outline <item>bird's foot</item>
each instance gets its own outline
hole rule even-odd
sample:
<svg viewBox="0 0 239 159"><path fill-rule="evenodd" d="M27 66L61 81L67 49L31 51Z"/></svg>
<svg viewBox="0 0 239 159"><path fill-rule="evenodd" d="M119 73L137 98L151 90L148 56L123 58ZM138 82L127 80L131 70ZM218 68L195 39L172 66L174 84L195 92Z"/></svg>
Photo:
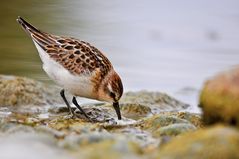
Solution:
<svg viewBox="0 0 239 159"><path fill-rule="evenodd" d="M98 121L96 116L92 115L91 111L90 113L90 108L89 110L84 110L84 113L81 113L83 112L78 110L74 112L76 117L82 119L83 119L90 122L97 122Z"/></svg>
<svg viewBox="0 0 239 159"><path fill-rule="evenodd" d="M64 119L74 119L78 118L74 111L70 112L66 115L65 114Z"/></svg>
<svg viewBox="0 0 239 159"><path fill-rule="evenodd" d="M72 101L75 106L77 107L79 111L77 112L79 112L76 116L80 118L85 119L91 122L95 122L96 120L96 118L90 117L88 114L92 113L90 111L88 112L82 109L80 105L78 103L76 99L76 97L73 97ZM75 111L74 113L76 113Z"/></svg>

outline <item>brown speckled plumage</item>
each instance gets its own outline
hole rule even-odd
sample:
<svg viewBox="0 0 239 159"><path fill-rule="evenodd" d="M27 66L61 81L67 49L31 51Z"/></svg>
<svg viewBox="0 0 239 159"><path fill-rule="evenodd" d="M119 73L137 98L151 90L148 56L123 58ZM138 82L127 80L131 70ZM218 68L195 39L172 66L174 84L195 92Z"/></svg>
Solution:
<svg viewBox="0 0 239 159"><path fill-rule="evenodd" d="M43 32L35 28L24 26L29 23L24 22L27 24L23 24L24 29L28 31L31 35L34 41L44 50L49 54L49 56L60 64L70 72L75 75L86 74L97 74L97 79L98 81L95 87L99 87L98 85L103 79L112 68L112 65L105 55L99 50L87 42L70 37L57 36Z"/></svg>
<svg viewBox="0 0 239 159"><path fill-rule="evenodd" d="M87 42L70 37L66 37L53 35L43 32L35 28L29 28L23 27L28 30L32 37L35 42L39 44L42 48L44 50L49 54L49 56L59 63L73 74L78 75L82 73L92 73L93 70L100 69L101 71L103 76L108 73L108 72L112 67L111 63L110 62L104 54L99 50Z"/></svg>
<svg viewBox="0 0 239 159"><path fill-rule="evenodd" d="M112 67L112 66L109 60L96 48L88 43L85 42L74 38L67 38L56 36L54 36L54 39L56 39L56 43L52 44L43 45L42 47L53 59L59 63L73 74L78 75L84 73L91 73L99 69L102 74L101 76L105 76Z"/></svg>

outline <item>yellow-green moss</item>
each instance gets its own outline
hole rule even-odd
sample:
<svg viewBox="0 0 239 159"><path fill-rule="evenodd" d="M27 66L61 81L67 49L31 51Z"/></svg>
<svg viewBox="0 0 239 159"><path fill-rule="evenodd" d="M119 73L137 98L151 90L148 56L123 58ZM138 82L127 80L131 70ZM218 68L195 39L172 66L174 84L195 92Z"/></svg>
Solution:
<svg viewBox="0 0 239 159"><path fill-rule="evenodd" d="M200 128L204 127L203 124L201 117L201 115L199 114L184 112L163 112L160 114L164 114L168 116L174 116L178 118L183 119L188 121L198 128Z"/></svg>
<svg viewBox="0 0 239 159"><path fill-rule="evenodd" d="M202 129L197 131L184 134L179 137L172 140L161 148L158 153L158 157L162 159L193 159L227 159L231 158L235 159L239 159L239 152L238 154L239 146L239 131L233 128L219 125L209 128Z"/></svg>
<svg viewBox="0 0 239 159"><path fill-rule="evenodd" d="M183 119L180 119L176 117L172 116L165 115L163 114L158 114L160 115L155 115L142 120L139 125L140 125L142 129L147 129L153 131L154 131L160 128L161 127L167 126L172 124L179 123L189 123L189 122Z"/></svg>
<svg viewBox="0 0 239 159"><path fill-rule="evenodd" d="M155 137L166 136L174 136L187 132L191 131L196 130L196 127L193 125L189 123L176 123L178 124L173 124L160 128L157 130L153 132L152 131L152 135Z"/></svg>
<svg viewBox="0 0 239 159"><path fill-rule="evenodd" d="M139 119L147 116L151 113L151 109L147 106L140 104L132 104L128 103L130 104L122 104L121 107L122 115L125 117L133 119Z"/></svg>
<svg viewBox="0 0 239 159"><path fill-rule="evenodd" d="M132 157L137 158L137 156L142 154L142 152L140 148L139 148L137 144L130 142L126 142L120 143L120 141L110 140L107 140L103 141L91 144L92 145L81 146L78 150L70 152L74 155L74 156L78 158L97 159L102 159L100 158L109 159L118 159L123 157L128 158Z"/></svg>
<svg viewBox="0 0 239 159"><path fill-rule="evenodd" d="M190 106L189 105L178 100L164 93L158 92L140 91L138 92L130 92L124 93L124 94L121 99L122 104L123 103L140 104L145 105L151 108L163 110L167 110L168 109L172 110L172 108L176 110L181 110L186 108Z"/></svg>
<svg viewBox="0 0 239 159"><path fill-rule="evenodd" d="M1 75L0 76L0 106L23 105L31 104L38 105L46 104L59 103L63 101L58 97L58 93L56 88L52 86L47 86L40 82L38 82L28 78L11 76Z"/></svg>

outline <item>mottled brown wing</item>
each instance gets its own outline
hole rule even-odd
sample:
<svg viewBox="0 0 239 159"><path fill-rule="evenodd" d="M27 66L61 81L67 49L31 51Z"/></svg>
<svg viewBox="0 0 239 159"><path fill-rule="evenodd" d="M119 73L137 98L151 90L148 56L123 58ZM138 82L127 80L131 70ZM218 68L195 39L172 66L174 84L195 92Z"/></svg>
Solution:
<svg viewBox="0 0 239 159"><path fill-rule="evenodd" d="M56 61L61 64L64 68L68 69L71 73L75 75L79 75L83 73L87 73L90 74L96 70L97 70L101 77L107 74L112 67L110 62L98 49L88 43L74 38L55 36L41 31L20 17L16 20L20 23L23 28L32 38L34 42L35 42L44 50Z"/></svg>
<svg viewBox="0 0 239 159"><path fill-rule="evenodd" d="M56 61L61 64L64 68L68 69L71 73L75 75L79 75L83 73L89 73L89 74L93 72L97 69L100 69L101 75L102 76L103 76L108 73L108 72L112 67L112 66L109 60L98 49L86 42L73 38L61 37L57 36L49 35L50 37L55 39L57 40L57 44L45 45L43 49Z"/></svg>

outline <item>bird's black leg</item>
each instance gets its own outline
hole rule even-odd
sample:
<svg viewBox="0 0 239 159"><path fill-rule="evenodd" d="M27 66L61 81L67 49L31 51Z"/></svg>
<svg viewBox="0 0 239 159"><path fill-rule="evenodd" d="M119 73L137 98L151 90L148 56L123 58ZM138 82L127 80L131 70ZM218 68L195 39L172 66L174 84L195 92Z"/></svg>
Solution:
<svg viewBox="0 0 239 159"><path fill-rule="evenodd" d="M73 96L73 97L72 101L75 106L80 110L87 119L91 119L90 118L84 111L80 106L77 101L76 99L77 98Z"/></svg>
<svg viewBox="0 0 239 159"><path fill-rule="evenodd" d="M60 94L68 108L71 115L74 116L75 116L75 115L69 103L66 98L64 93L64 89L63 88L60 92Z"/></svg>

